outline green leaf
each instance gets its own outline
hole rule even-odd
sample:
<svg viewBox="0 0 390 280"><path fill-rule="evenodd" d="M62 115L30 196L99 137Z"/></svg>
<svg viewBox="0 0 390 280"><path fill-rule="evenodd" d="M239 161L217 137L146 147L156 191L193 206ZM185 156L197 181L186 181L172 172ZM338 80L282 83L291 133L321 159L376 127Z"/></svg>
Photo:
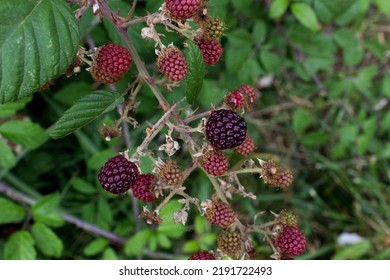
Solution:
<svg viewBox="0 0 390 280"><path fill-rule="evenodd" d="M205 66L201 52L196 44L192 42L188 41L188 50L186 53L186 58L188 65L188 72L186 78L184 82L184 88L187 100L189 104L194 104L201 90L203 85L203 81L205 74Z"/></svg>
<svg viewBox="0 0 390 280"><path fill-rule="evenodd" d="M10 223L17 222L25 218L25 212L23 208L19 205L5 198L0 197L0 224L5 224Z"/></svg>
<svg viewBox="0 0 390 280"><path fill-rule="evenodd" d="M138 256L142 255L145 247L148 243L152 233L149 229L146 229L139 232L134 235L128 240L124 246L124 251L127 256Z"/></svg>
<svg viewBox="0 0 390 280"><path fill-rule="evenodd" d="M101 238L94 240L87 245L84 249L83 251L84 255L89 256L94 256L102 252L109 244L108 240L106 239Z"/></svg>
<svg viewBox="0 0 390 280"><path fill-rule="evenodd" d="M381 85L382 94L387 97L390 98L390 73L386 73L383 79L382 80L382 87Z"/></svg>
<svg viewBox="0 0 390 280"><path fill-rule="evenodd" d="M314 11L308 4L302 3L295 3L291 5L291 10L293 14L298 20L302 25L313 31L317 31L319 28L317 17Z"/></svg>
<svg viewBox="0 0 390 280"><path fill-rule="evenodd" d="M293 129L295 133L300 134L314 122L314 119L310 111L302 108L295 111L293 117Z"/></svg>
<svg viewBox="0 0 390 280"><path fill-rule="evenodd" d="M273 19L275 18L279 18L281 16L285 13L287 9L289 4L289 0L273 0L270 7L269 17Z"/></svg>
<svg viewBox="0 0 390 280"><path fill-rule="evenodd" d="M5 123L0 126L0 133L6 138L15 143L27 148L34 149L40 146L45 143L49 139L44 129L39 125L30 121L12 120Z"/></svg>
<svg viewBox="0 0 390 280"><path fill-rule="evenodd" d="M25 231L18 231L13 234L5 244L4 253L4 260L34 260L36 257L36 251L34 247L34 241L32 237L29 232Z"/></svg>
<svg viewBox="0 0 390 280"><path fill-rule="evenodd" d="M258 19L254 25L252 33L254 42L260 44L265 40L267 33L267 27L264 21Z"/></svg>
<svg viewBox="0 0 390 280"><path fill-rule="evenodd" d="M390 1L386 0L374 0L375 4L377 5L381 12L388 14L390 14Z"/></svg>
<svg viewBox="0 0 390 280"><path fill-rule="evenodd" d="M269 72L280 73L282 61L280 56L277 55L272 53L272 52L265 50L264 50L260 52L260 59L265 69Z"/></svg>
<svg viewBox="0 0 390 280"><path fill-rule="evenodd" d="M32 214L36 222L41 222L49 226L55 227L62 226L64 222L63 217L56 210L60 200L60 195L56 193L45 196L40 199L31 209Z"/></svg>
<svg viewBox="0 0 390 280"><path fill-rule="evenodd" d="M180 238L185 232L185 227L180 223L175 223L173 219L173 213L178 210L182 208L182 206L179 202L175 201L171 201L165 205L161 210L160 215L162 221L161 225L157 228L158 233L163 233L169 237L172 238Z"/></svg>
<svg viewBox="0 0 390 280"><path fill-rule="evenodd" d="M343 55L344 61L347 65L352 66L357 64L362 60L363 56L363 51L356 37L356 35L352 30L344 29L338 29L334 34L334 39L339 46L343 49Z"/></svg>
<svg viewBox="0 0 390 280"><path fill-rule="evenodd" d="M123 102L123 99L120 94L116 92L99 90L92 93L82 98L75 103L71 108L67 110L61 118L55 123L53 128L49 134L52 138L57 139L64 137L72 133L76 130L88 124L98 117L102 114L107 112L113 110L115 106Z"/></svg>
<svg viewBox="0 0 390 280"><path fill-rule="evenodd" d="M158 233L157 236L157 240L160 247L164 249L168 249L172 248L172 243L168 237L164 234L162 233Z"/></svg>
<svg viewBox="0 0 390 280"><path fill-rule="evenodd" d="M93 185L79 177L74 177L73 179L72 177L70 184L71 182L72 187L79 192L84 194L89 195L95 194L97 190L96 189Z"/></svg>
<svg viewBox="0 0 390 280"><path fill-rule="evenodd" d="M5 142L0 140L0 156L1 154L0 161L0 167L9 168L10 168L16 165L16 159L14 154L11 149Z"/></svg>
<svg viewBox="0 0 390 280"><path fill-rule="evenodd" d="M0 15L1 20L0 31L0 103L5 103L22 99L36 91L50 80L59 76L65 71L76 54L79 43L79 32L78 25L73 13L66 2L61 0L1 0Z"/></svg>
<svg viewBox="0 0 390 280"><path fill-rule="evenodd" d="M17 112L22 109L26 106L26 104L30 102L32 98L29 95L29 97L19 100L15 102L11 102L6 104L0 104L0 118L9 117L13 115Z"/></svg>
<svg viewBox="0 0 390 280"><path fill-rule="evenodd" d="M35 241L36 247L45 255L51 257L59 258L62 254L63 250L63 244L61 239L57 236L55 232L48 227L41 223L36 223L32 226L31 231L32 235Z"/></svg>
<svg viewBox="0 0 390 280"><path fill-rule="evenodd" d="M72 106L76 101L90 93L92 89L91 85L84 82L73 82L57 91L54 96L54 99L59 102L67 106L68 107Z"/></svg>
<svg viewBox="0 0 390 280"><path fill-rule="evenodd" d="M329 139L329 135L327 133L323 132L311 132L303 135L300 139L301 142L306 146L310 147L327 143Z"/></svg>
<svg viewBox="0 0 390 280"><path fill-rule="evenodd" d="M336 255L334 255L332 259L339 260L356 260L361 258L367 254L371 250L372 246L370 241L366 240L355 244L343 247Z"/></svg>
<svg viewBox="0 0 390 280"><path fill-rule="evenodd" d="M314 7L320 20L325 23L329 23L333 21L338 25L341 26L348 24L356 18L360 14L362 9L360 1L352 0L344 0L342 1L338 0L313 0Z"/></svg>
<svg viewBox="0 0 390 280"><path fill-rule="evenodd" d="M117 260L119 259L117 254L113 248L109 247L105 249L102 255L102 260Z"/></svg>
<svg viewBox="0 0 390 280"><path fill-rule="evenodd" d="M198 241L194 240L189 240L183 245L182 250L183 253L190 254L194 253L200 250L199 243Z"/></svg>
<svg viewBox="0 0 390 280"><path fill-rule="evenodd" d="M110 206L106 200L102 198L98 201L97 208L97 212L98 216L97 221L97 225L104 229L109 230L111 226L113 219L112 210Z"/></svg>
<svg viewBox="0 0 390 280"><path fill-rule="evenodd" d="M110 149L106 149L108 150L104 150L100 151L92 156L93 157L89 158L87 164L88 168L95 170L99 170L109 158L113 156L113 151Z"/></svg>

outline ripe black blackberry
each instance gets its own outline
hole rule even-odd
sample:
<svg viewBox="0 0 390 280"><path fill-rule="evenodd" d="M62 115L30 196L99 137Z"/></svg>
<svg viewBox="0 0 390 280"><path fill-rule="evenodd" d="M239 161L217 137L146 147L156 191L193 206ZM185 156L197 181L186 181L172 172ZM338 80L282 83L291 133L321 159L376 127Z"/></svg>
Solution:
<svg viewBox="0 0 390 280"><path fill-rule="evenodd" d="M124 193L130 189L136 181L139 175L139 171L137 166L132 162L128 160L124 157L122 155L118 155L108 160L101 168L99 172L98 179L100 183L105 190L110 192L114 194L120 194Z"/></svg>
<svg viewBox="0 0 390 280"><path fill-rule="evenodd" d="M244 119L235 112L231 110L221 109L212 112L206 124L206 137L209 142L216 148L221 150L233 148L238 146L244 142L247 132L247 125Z"/></svg>

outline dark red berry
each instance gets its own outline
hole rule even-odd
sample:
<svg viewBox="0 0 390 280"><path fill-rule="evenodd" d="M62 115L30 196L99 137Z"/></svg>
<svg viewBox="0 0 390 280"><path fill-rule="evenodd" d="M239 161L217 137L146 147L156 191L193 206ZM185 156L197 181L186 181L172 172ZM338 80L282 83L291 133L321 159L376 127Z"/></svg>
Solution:
<svg viewBox="0 0 390 280"><path fill-rule="evenodd" d="M206 137L209 142L216 148L221 150L233 148L238 146L244 142L247 132L247 125L244 119L235 112L231 110L221 109L212 112L206 124Z"/></svg>
<svg viewBox="0 0 390 280"><path fill-rule="evenodd" d="M137 166L132 162L128 160L124 157L120 155L110 158L99 171L98 179L100 183L105 190L110 192L114 194L120 194L125 192L129 190L137 180L139 173Z"/></svg>
<svg viewBox="0 0 390 280"><path fill-rule="evenodd" d="M132 192L134 196L135 197L140 200L146 202L151 202L157 200L154 190L156 179L156 177L152 174L145 174L143 175L139 175L138 178L132 188Z"/></svg>
<svg viewBox="0 0 390 280"><path fill-rule="evenodd" d="M209 222L213 225L217 225L223 228L226 228L235 222L236 218L236 214L234 210L226 203L217 201L219 202L212 201L210 206L206 209L206 217Z"/></svg>
<svg viewBox="0 0 390 280"><path fill-rule="evenodd" d="M130 66L132 61L132 57L127 49L119 45L115 44L109 44L98 48L96 52L93 56L93 60L92 65L90 70L93 78L97 81L106 84L110 84L118 82L128 70Z"/></svg>
<svg viewBox="0 0 390 280"><path fill-rule="evenodd" d="M201 251L199 252L195 253L187 260L216 260L214 254L208 251Z"/></svg>
<svg viewBox="0 0 390 280"><path fill-rule="evenodd" d="M288 226L284 228L275 241L275 244L279 251L283 254L291 256L297 256L303 254L306 249L306 238L302 232L297 228L293 226Z"/></svg>
<svg viewBox="0 0 390 280"><path fill-rule="evenodd" d="M218 150L213 150L205 153L199 160L199 162L208 174L215 176L220 176L222 175L228 170L229 166L229 162L227 157L222 151Z"/></svg>
<svg viewBox="0 0 390 280"><path fill-rule="evenodd" d="M172 46L162 50L159 56L157 61L157 65L161 73L163 73L169 80L174 81L180 81L184 79L188 71L188 66L185 58L181 51L176 47Z"/></svg>
<svg viewBox="0 0 390 280"><path fill-rule="evenodd" d="M253 139L248 135L247 135L243 143L235 148L234 151L240 155L245 157L250 155L253 151L255 147L255 143Z"/></svg>
<svg viewBox="0 0 390 280"><path fill-rule="evenodd" d="M195 40L202 54L205 64L209 65L213 65L218 62L223 53L223 48L219 41L216 39L209 39L201 38L203 39L199 39Z"/></svg>
<svg viewBox="0 0 390 280"><path fill-rule="evenodd" d="M198 11L200 7L200 0L165 0L165 3L168 10L174 18L181 19L187 19L193 17Z"/></svg>

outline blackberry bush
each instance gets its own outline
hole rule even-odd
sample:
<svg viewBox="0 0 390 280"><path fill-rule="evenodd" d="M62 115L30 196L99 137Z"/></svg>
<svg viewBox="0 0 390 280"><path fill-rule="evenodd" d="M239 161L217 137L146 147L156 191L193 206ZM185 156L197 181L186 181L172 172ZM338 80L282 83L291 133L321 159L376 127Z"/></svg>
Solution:
<svg viewBox="0 0 390 280"><path fill-rule="evenodd" d="M30 94L55 86L56 78L60 87L66 87L67 78L83 81L71 88L72 96L60 94L52 99L69 106L48 130L49 136L56 139L68 136L81 142L86 151L73 158L57 158L56 153L37 162L36 169L43 169L52 159L59 166L79 165L80 158L86 159L88 170L81 168L57 175L67 179L66 185L75 193L68 205L81 206L75 212L83 217L78 218L59 212L53 214L62 196L45 197L31 208L32 227L23 226L22 234L38 235L36 227L48 226L59 227L65 220L106 240L94 240L81 252L88 257L103 253L105 258L113 258L120 254L135 258L146 253L151 258L159 258L153 251L158 247L179 252L182 259L196 260L233 259L256 259L258 247L269 244L269 258L280 259L301 254L306 250L306 236L300 231L290 211L281 212L276 218L256 200L264 185L288 191L293 182L292 172L267 156L263 159L255 157L256 141L256 130L251 131L251 125L256 122L256 114L247 114L260 100L258 75L247 75L246 81L233 85L231 81L219 89L217 102L208 101L211 94L208 90L202 90L206 74L218 76L224 50L222 37L226 26L222 19L209 15L210 6L208 0L167 0L161 5L134 2L132 8L119 1L71 1L74 12L70 12L66 4L61 2L67 21L58 16L58 26L71 26L57 38L60 49L46 55L51 58L56 54L62 57L58 63L24 72L33 75L40 71L49 73L23 82L16 96L1 94L1 100L25 98ZM23 129L11 130L26 116L20 115L11 120L11 125L0 123L0 135L7 139L4 158L20 151L19 144L33 150L48 140L45 130L33 125L26 127L26 132L34 132L31 137L22 137ZM53 252L40 244L36 247L49 257L61 257L60 250ZM87 25L79 29L78 22L88 21L91 10L96 18ZM39 46L31 59L44 61L46 56L35 57L45 49ZM43 228L53 240L46 241L55 244L57 240L49 229ZM62 110L55 107L49 115L60 114ZM26 199L22 196L15 196L31 204L35 199ZM139 17L140 5L145 8L143 17ZM197 239L172 242L175 238ZM8 253L16 244L12 244L4 249ZM99 183L105 192L94 186L95 181ZM13 107L2 109L1 113L20 107ZM84 241L75 239L74 248ZM126 223L117 223L117 218L126 219ZM46 138L38 140L37 134L43 134ZM108 34L99 34L101 27ZM71 142L67 149L74 148L75 144ZM229 51L225 58L233 59ZM44 101L52 98L42 95ZM194 223L193 227L184 227L190 223ZM207 108L198 105L206 102ZM127 194L118 197L110 194ZM154 9L147 13L145 7ZM42 204L47 208L39 210ZM89 137L95 132L97 137Z"/></svg>

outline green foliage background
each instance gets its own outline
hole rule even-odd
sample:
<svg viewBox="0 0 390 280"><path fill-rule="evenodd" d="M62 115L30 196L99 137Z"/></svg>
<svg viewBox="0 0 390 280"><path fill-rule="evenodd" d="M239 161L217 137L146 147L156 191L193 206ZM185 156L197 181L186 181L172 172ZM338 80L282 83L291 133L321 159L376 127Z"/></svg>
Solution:
<svg viewBox="0 0 390 280"><path fill-rule="evenodd" d="M274 157L294 172L295 180L293 188L285 193L266 188L256 176L250 176L241 182L257 195L257 200L235 199L232 204L243 215L241 220L251 222L256 213L263 210L277 212L288 207L299 215L301 227L309 242L307 253L299 258L307 259L390 259L390 175L389 171L390 93L389 50L390 36L390 2L386 0L209 0L211 13L227 23L226 36L221 40L225 50L222 59L216 66L207 67L202 90L193 106L205 111L222 100L225 94L243 84L253 84L261 87L261 97L252 112L246 115L250 134L257 142L256 156L263 158ZM0 181L12 187L36 204L32 207L26 204L20 205L0 195L0 258L9 259L59 258L71 259L185 258L199 249L215 249L216 233L196 211L192 211L187 227L172 223L172 213L180 208L180 204L173 202L164 207L161 216L165 218L162 227L154 228L135 220L132 202L126 195L117 197L103 192L97 181L98 168L110 157L125 149L120 139L106 143L97 132L103 123L112 123L118 115L112 111L62 139L50 141L47 133L62 114L77 100L98 89L86 70L71 78L59 77L50 89L18 101L0 105ZM81 44L87 46L86 39L89 35L97 45L122 41L106 19L101 23L87 10L80 23ZM143 139L147 121L153 123L162 115L155 110L158 105L151 92L145 86L138 98L141 103L135 117L141 126L130 131L134 149ZM125 238L125 246L110 244L107 239L92 235L64 220L63 211ZM154 43L142 40L140 36L141 24L129 29L130 37L150 71L155 71ZM212 190L207 178L197 170L185 184L193 196L205 199L210 197ZM366 240L353 245L340 246L336 238L343 232L356 232ZM161 1L138 1L136 15L143 16L148 11L156 11ZM260 259L267 259L271 251L260 236L253 236ZM125 16L130 6L130 1L110 1L110 6ZM120 93L137 74L133 66L131 73L116 86ZM183 86L165 95L172 102L181 98L185 90ZM184 40L169 32L162 42L180 45ZM149 172L153 163L146 156L141 165L142 171ZM185 164L187 160L184 152L177 156ZM150 147L157 153L158 142ZM19 145L13 150L9 147L10 143Z"/></svg>

